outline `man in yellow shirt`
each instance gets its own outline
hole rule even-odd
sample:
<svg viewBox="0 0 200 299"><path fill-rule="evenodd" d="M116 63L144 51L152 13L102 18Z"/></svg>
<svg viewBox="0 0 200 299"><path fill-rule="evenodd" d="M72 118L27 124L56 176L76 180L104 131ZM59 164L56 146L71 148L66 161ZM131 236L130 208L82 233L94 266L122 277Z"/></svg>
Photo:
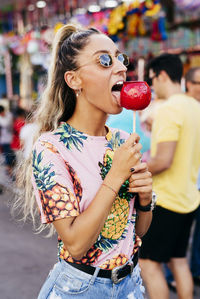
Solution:
<svg viewBox="0 0 200 299"><path fill-rule="evenodd" d="M149 168L153 176L153 187L157 195L157 206L150 229L144 237L142 247L140 253L140 263L142 270L142 275L151 299L156 299L160 298L165 299L169 298L169 293L167 284L162 269L162 263L168 263L172 271L176 281L178 296L182 299L193 299L193 283L191 274L186 257L186 253L191 227L195 212L199 205L200 199L200 195L197 189L196 184L200 162L200 106L197 100L182 93L180 84L182 76L183 69L181 61L178 56L170 54L162 54L151 61L148 66L149 76L152 80L153 87L158 97L166 99L166 102L158 109L153 123L152 132L151 158L148 164Z"/></svg>

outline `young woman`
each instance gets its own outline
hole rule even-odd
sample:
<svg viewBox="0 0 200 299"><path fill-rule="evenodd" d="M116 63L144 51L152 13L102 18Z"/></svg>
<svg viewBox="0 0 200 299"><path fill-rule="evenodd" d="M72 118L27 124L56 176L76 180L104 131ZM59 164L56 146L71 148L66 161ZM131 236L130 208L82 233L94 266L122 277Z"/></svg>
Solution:
<svg viewBox="0 0 200 299"><path fill-rule="evenodd" d="M35 115L35 119L40 127L39 137L33 147L31 166L32 182L34 189L35 201L29 179L26 174L20 178L22 186L26 183L26 189L24 209L25 218L30 212L34 220L38 210L34 204L37 200L41 218L43 224L51 224L58 234L58 248L59 260L50 273L39 294L38 299L53 298L124 298L143 298L143 290L137 258L137 253L140 242L140 237L144 235L150 224L152 216L150 205L152 198L152 179L145 163L141 163L141 147L137 133L131 135L119 130L110 129L104 125L108 114L116 114L122 111L120 104L120 88L125 80L128 62L128 57L120 52L111 39L95 29L81 30L71 25L67 25L62 27L56 35L53 45L53 52L47 86ZM136 197L138 210L134 208Z"/></svg>

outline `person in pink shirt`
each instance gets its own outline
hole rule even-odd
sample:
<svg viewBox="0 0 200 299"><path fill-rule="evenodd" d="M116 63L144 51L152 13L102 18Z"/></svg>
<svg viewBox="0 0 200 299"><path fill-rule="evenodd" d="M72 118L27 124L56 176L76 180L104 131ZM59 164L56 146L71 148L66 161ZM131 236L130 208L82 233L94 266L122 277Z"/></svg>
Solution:
<svg viewBox="0 0 200 299"><path fill-rule="evenodd" d="M38 125L39 136L34 144L31 158L20 169L18 180L21 184L22 190L26 186L21 202L25 209L24 219L31 214L34 220L38 210L35 205L39 208L41 221L40 231L49 224L51 231L57 231L58 237L58 261L48 276L38 296L39 299L52 298L143 298L144 287L142 285L139 266L137 262L140 239L147 231L152 219L152 179L146 163L141 162L140 146L138 134L129 134L121 130L108 128L105 124L108 114L119 114L122 110L120 103L120 89L125 81L128 62L128 57L119 51L117 47L110 38L95 29L79 29L72 25L65 25L57 32L53 45L53 52L48 77L48 83L34 117Z"/></svg>

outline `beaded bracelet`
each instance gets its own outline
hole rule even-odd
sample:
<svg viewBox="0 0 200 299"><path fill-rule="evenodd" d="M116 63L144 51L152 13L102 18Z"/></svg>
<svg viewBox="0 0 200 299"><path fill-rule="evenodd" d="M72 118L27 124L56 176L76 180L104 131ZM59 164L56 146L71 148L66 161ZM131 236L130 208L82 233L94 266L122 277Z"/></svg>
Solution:
<svg viewBox="0 0 200 299"><path fill-rule="evenodd" d="M119 194L110 186L104 183L102 183L102 185L108 188L115 193L116 196Z"/></svg>

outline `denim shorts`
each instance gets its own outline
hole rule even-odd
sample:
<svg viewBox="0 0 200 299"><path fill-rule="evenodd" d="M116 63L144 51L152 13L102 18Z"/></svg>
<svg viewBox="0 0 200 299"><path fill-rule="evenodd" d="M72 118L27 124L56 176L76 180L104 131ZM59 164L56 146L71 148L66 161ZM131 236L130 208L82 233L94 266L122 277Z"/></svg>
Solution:
<svg viewBox="0 0 200 299"><path fill-rule="evenodd" d="M97 277L100 268L96 268L95 273L92 275L88 274L73 267L63 260L60 260L54 267L50 272L39 294L38 299L69 299L67 298L104 299L108 298L110 299L115 298L122 299L142 299L145 297L143 295L145 290L142 284L142 280L140 274L140 269L138 263L133 270L132 274L127 275L124 279L117 284L114 284L111 279L107 278Z"/></svg>

